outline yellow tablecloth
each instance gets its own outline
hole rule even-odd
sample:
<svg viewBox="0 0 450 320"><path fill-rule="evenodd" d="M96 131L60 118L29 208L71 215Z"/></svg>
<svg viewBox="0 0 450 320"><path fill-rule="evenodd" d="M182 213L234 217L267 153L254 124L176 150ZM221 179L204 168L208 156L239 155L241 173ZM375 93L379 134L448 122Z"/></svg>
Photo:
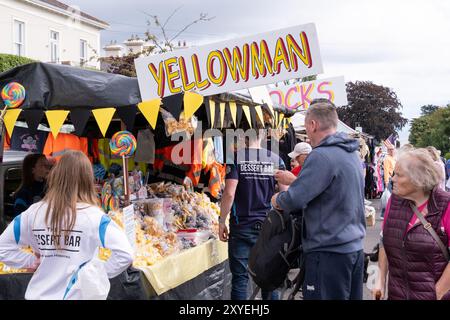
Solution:
<svg viewBox="0 0 450 320"><path fill-rule="evenodd" d="M180 253L169 256L150 267L139 267L144 273L157 295L159 295L176 287L196 277L207 270L223 262L228 259L228 244L217 240L209 240L201 245L191 248Z"/></svg>

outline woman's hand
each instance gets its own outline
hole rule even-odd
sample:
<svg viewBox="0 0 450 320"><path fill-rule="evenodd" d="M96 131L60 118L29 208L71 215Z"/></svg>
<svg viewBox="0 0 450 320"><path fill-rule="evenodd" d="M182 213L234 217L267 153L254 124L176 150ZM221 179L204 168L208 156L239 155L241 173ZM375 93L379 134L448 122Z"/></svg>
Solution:
<svg viewBox="0 0 450 320"><path fill-rule="evenodd" d="M439 281L436 285L436 294L437 300L442 300L443 296L447 294L448 290L447 291L440 286Z"/></svg>
<svg viewBox="0 0 450 320"><path fill-rule="evenodd" d="M385 296L385 286L380 284L373 288L372 291L372 295L374 300L384 300Z"/></svg>

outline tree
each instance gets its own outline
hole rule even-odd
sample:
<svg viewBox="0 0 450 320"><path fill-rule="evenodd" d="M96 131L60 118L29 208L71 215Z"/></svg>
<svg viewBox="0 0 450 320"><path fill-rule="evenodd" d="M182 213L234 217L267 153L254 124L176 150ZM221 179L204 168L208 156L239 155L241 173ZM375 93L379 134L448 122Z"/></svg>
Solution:
<svg viewBox="0 0 450 320"><path fill-rule="evenodd" d="M442 155L450 151L450 105L445 106L447 107L438 108L433 112L422 116L413 120L410 132L409 141L416 147L422 147L433 146L442 151Z"/></svg>
<svg viewBox="0 0 450 320"><path fill-rule="evenodd" d="M144 12L151 20L146 21L149 27L153 24L161 30L162 39L154 34L147 30L145 33L146 37L143 41L152 43L153 45L149 46L141 52L137 53L130 52L126 55L121 57L114 57L100 58L103 64L107 65L107 72L110 73L119 74L131 77L136 77L136 72L134 62L135 59L141 56L147 56L154 53L162 53L170 51L173 51L175 46L173 42L184 32L193 25L200 22L211 21L215 17L208 17L208 14L201 12L199 17L186 25L174 34L175 35L170 36L167 30L167 26L170 20L181 7L179 7L172 12L166 20L162 23L157 15L154 15ZM133 40L137 40L140 38L133 38Z"/></svg>
<svg viewBox="0 0 450 320"><path fill-rule="evenodd" d="M353 128L358 124L362 127L364 132L374 136L377 140L383 140L395 133L406 125L408 120L402 117L400 110L403 107L397 97L396 93L389 88L375 84L369 81L357 81L354 83L349 81L346 86L348 101L347 106L337 108L338 115L341 120L348 125Z"/></svg>
<svg viewBox="0 0 450 320"><path fill-rule="evenodd" d="M439 109L439 106L429 104L421 107L421 115L424 116L429 115Z"/></svg>

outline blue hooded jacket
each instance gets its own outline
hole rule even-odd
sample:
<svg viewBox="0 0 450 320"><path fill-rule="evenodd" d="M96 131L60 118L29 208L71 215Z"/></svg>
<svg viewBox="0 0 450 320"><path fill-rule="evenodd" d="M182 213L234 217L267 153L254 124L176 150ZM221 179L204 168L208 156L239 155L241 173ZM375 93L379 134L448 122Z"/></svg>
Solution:
<svg viewBox="0 0 450 320"><path fill-rule="evenodd" d="M344 254L362 250L365 231L364 182L360 159L357 152L359 148L359 142L343 133L337 133L327 137L308 155L300 174L287 191L280 193L277 199L277 204L285 211L295 214L304 209L304 221L302 237L304 252L321 251L340 253Z"/></svg>

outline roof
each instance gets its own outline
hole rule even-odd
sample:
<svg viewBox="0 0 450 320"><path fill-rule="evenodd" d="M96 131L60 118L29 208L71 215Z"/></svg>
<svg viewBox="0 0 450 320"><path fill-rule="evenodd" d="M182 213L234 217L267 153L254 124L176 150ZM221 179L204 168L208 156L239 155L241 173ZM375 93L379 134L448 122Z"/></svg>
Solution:
<svg viewBox="0 0 450 320"><path fill-rule="evenodd" d="M59 9L66 10L70 10L71 8L71 6L65 4L59 1L55 0L41 0L38 2L42 2L46 4L54 7ZM110 25L106 22L84 12L80 11L80 15L85 18L95 22L103 24L107 26L109 26Z"/></svg>

